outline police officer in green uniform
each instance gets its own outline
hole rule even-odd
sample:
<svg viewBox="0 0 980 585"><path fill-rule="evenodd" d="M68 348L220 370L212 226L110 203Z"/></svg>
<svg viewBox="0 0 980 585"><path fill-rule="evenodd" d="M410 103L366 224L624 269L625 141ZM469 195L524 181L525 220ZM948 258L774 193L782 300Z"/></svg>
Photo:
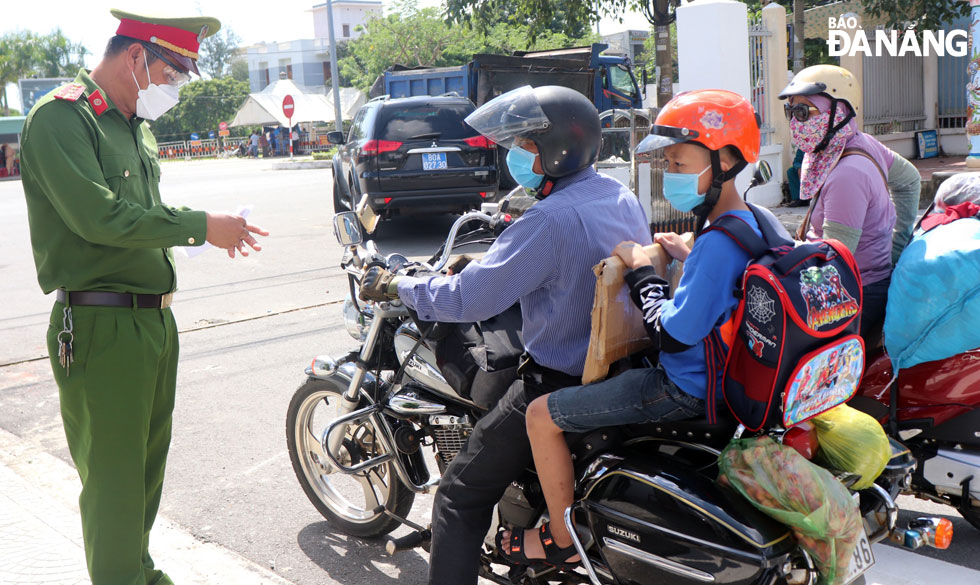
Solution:
<svg viewBox="0 0 980 585"><path fill-rule="evenodd" d="M196 70L200 40L219 30L220 22L208 17L154 18L113 10L121 22L100 63L91 73L81 70L73 82L57 89L34 105L23 130L22 169L34 257L43 293L57 292L47 338L68 445L83 485L79 501L88 569L93 585L162 585L174 582L155 566L148 552L149 536L160 502L171 432L178 356L177 328L169 306L176 283L171 246L212 244L227 250L230 257L261 249L253 235L269 235L238 216L171 207L160 202L157 143L145 121L155 119L178 102L178 89Z"/></svg>

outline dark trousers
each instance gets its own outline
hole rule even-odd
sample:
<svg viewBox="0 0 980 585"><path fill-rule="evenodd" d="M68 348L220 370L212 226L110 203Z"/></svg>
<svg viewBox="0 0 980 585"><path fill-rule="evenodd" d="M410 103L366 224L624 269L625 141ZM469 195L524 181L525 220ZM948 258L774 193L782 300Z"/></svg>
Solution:
<svg viewBox="0 0 980 585"><path fill-rule="evenodd" d="M512 384L504 396L490 412L478 421L464 448L453 460L442 477L434 499L429 576L429 585L476 585L478 579L480 548L491 523L493 509L511 482L518 479L533 461L525 423L525 412L529 403L539 396L567 386L580 384L580 379L536 366L531 362L521 370L521 378Z"/></svg>
<svg viewBox="0 0 980 585"><path fill-rule="evenodd" d="M890 277L862 287L863 297L863 302L860 326L860 334L865 343L866 351L869 352L881 342Z"/></svg>

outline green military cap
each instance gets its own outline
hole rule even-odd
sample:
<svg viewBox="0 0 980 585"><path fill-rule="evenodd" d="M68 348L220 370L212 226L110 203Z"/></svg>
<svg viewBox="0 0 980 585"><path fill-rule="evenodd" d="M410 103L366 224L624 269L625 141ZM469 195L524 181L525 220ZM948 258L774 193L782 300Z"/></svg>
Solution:
<svg viewBox="0 0 980 585"><path fill-rule="evenodd" d="M186 70L199 74L196 62L201 41L219 31L221 26L220 22L217 18L202 16L176 17L154 16L129 12L113 8L110 13L121 21L116 34L121 35L157 45L166 52L168 57L172 57Z"/></svg>

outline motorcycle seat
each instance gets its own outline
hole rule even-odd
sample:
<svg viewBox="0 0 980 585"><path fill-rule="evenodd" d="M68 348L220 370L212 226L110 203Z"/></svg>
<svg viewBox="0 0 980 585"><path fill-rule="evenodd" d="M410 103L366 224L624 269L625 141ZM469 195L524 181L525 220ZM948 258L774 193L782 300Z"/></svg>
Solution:
<svg viewBox="0 0 980 585"><path fill-rule="evenodd" d="M704 417L665 422L656 422L628 425L623 429L629 437L650 437L702 443L713 445L725 445L731 440L738 425L737 421L729 414L724 415L720 414L715 424L710 423Z"/></svg>

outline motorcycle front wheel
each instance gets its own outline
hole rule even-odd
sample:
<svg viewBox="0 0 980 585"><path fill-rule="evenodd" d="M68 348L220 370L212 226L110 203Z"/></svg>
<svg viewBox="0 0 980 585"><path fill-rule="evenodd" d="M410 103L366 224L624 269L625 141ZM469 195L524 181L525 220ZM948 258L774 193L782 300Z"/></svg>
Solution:
<svg viewBox="0 0 980 585"><path fill-rule="evenodd" d="M377 509L379 505L401 517L407 516L414 502L414 493L397 478L390 462L379 465L357 474L345 474L335 470L324 454L320 439L326 426L340 415L338 408L343 399L343 390L330 381L309 378L293 395L288 408L286 422L287 445L293 469L304 491L311 502L333 527L350 535L365 538L379 537L393 531L400 523ZM383 443L376 439L375 431L369 421L348 427L340 455L340 462L349 466L386 453Z"/></svg>

